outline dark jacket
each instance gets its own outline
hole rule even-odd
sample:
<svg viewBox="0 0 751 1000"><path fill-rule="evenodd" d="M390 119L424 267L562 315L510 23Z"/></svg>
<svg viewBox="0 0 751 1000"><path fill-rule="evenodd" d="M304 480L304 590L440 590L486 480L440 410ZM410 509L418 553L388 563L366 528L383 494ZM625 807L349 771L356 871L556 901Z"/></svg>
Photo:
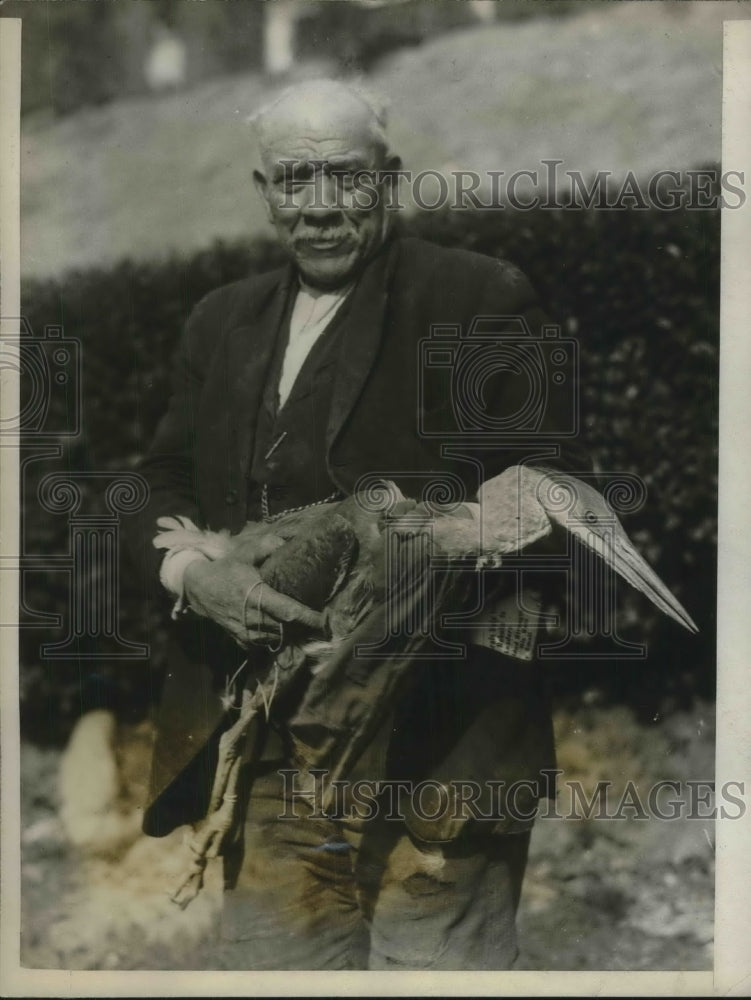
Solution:
<svg viewBox="0 0 751 1000"><path fill-rule="evenodd" d="M432 481L472 497L480 482L521 461L579 471L591 467L575 440L574 392L557 392L541 371L543 398L530 400L530 372L504 359L508 340L538 336L549 324L527 279L511 264L467 251L441 248L416 239L393 239L366 266L352 294L339 355L327 431L326 459L330 480L349 495L363 476L376 473L395 481L405 494L418 497ZM290 267L219 288L205 297L190 315L174 366L174 393L140 470L150 485L150 498L132 533L136 555L154 580L161 556L150 546L160 514L186 514L202 526L240 530L247 518L248 477L257 416L279 326L296 282ZM550 714L540 690L537 668L501 658L495 667L479 656L474 663L443 664L439 675L428 673L424 695L414 695L415 726L403 724L395 734L391 756L401 773L419 757L421 774L447 778L446 768L460 770L459 778L535 777L540 768L552 765ZM202 814L213 761L207 748L223 717L220 676L238 657L238 650L202 622L186 621L178 625L163 694L145 829L159 835ZM477 317L494 318L480 325L480 336L456 353ZM547 355L534 347L530 363L545 370ZM478 366L474 343L489 361ZM506 331L506 338L489 336L487 330ZM484 427L480 410L495 416Z"/></svg>

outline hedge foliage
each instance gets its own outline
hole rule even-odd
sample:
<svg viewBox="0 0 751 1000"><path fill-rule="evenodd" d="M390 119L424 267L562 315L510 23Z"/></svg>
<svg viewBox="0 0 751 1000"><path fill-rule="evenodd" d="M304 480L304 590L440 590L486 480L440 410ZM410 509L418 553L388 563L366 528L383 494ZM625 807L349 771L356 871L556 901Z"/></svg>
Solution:
<svg viewBox="0 0 751 1000"><path fill-rule="evenodd" d="M700 625L701 635L692 638L660 615L646 600L622 587L619 627L624 639L649 642L646 661L563 663L552 668L553 684L562 692L593 685L650 713L697 693L709 697L713 692L719 340L719 214L715 211L596 211L573 209L551 211L428 213L410 221L407 228L428 239L510 259L526 272L565 334L579 338L582 359L583 407L588 441L601 470L637 473L650 491L645 507L624 520L629 534ZM218 244L188 259L172 259L155 265L125 261L113 269L69 273L63 280L28 284L23 295L25 317L38 337L49 324L62 324L66 335L80 340L82 359L82 434L64 445L62 459L31 462L25 475L25 552L43 554L66 552L68 519L43 512L35 499L39 478L53 470L131 470L147 445L168 397L171 357L185 319L194 303L215 286L279 264L280 250L265 239L244 244ZM62 637L62 630L24 629L21 637L24 720L35 738L59 736L82 709L105 703L134 714L143 713L158 688L163 625L129 586L126 569L122 574L121 634L153 645L153 662L41 661L38 643ZM33 610L66 613L68 589L65 573L28 574L24 600ZM86 504L97 510L97 498L88 486Z"/></svg>

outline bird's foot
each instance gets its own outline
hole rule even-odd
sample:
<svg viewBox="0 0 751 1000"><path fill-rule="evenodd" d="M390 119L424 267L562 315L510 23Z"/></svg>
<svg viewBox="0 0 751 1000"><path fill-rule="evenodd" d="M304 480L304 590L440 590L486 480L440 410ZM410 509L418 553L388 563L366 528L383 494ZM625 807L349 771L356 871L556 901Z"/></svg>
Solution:
<svg viewBox="0 0 751 1000"><path fill-rule="evenodd" d="M188 844L193 857L184 876L170 897L171 901L184 910L203 888L203 874L208 862L221 854L225 843L236 822L236 795L226 795L219 808L207 816Z"/></svg>
<svg viewBox="0 0 751 1000"><path fill-rule="evenodd" d="M475 565L475 570L479 571L483 569L496 569L501 567L503 563L502 553L490 551L491 552L482 552L477 558Z"/></svg>

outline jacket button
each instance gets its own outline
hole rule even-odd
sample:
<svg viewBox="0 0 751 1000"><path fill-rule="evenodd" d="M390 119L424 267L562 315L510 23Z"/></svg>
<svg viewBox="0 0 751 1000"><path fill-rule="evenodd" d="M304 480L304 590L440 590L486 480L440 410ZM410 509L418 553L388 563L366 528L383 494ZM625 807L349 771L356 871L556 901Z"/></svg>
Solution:
<svg viewBox="0 0 751 1000"><path fill-rule="evenodd" d="M231 490L226 494L225 499L225 503L228 505L233 505L237 503L237 491Z"/></svg>

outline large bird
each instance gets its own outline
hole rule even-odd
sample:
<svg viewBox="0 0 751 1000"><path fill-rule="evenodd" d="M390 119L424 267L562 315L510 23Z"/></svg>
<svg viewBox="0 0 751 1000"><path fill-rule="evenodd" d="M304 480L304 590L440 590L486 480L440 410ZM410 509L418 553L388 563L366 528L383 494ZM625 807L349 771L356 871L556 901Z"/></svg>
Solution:
<svg viewBox="0 0 751 1000"><path fill-rule="evenodd" d="M271 532L286 542L262 563L261 574L268 585L325 614L327 636L323 643L311 646L318 658L351 633L377 601L384 600L386 586L385 529L398 536L419 530L426 538L433 555L467 568L502 565L504 555L520 552L556 532L566 531L595 553L632 586L646 595L661 611L692 632L699 631L692 619L632 544L611 506L593 486L569 474L515 465L481 486L477 502L448 505L415 502L404 497L393 483L384 482L384 494L390 502L375 504L371 495L357 493L344 500L284 514L268 522L250 522L238 533L202 531L185 518L161 518L154 546L173 551L192 547L214 560L227 556L252 562L258 540Z"/></svg>
<svg viewBox="0 0 751 1000"><path fill-rule="evenodd" d="M319 764L325 750L331 780L341 775L367 741L421 641L430 633L424 617L461 597L461 580L486 567L501 567L505 556L520 553L554 534L568 532L673 619L692 632L699 631L692 619L634 547L612 508L596 489L572 475L515 465L481 485L476 503L438 504L405 498L392 482L383 483L380 505L371 491L356 493L346 499L283 514L267 522L250 522L237 534L201 530L185 518L161 518L154 546L171 552L192 547L213 560L228 556L253 563L259 539L272 532L284 541L258 568L264 582L324 614L325 634L313 636L290 632L254 691L244 689L237 720L221 737L217 772L207 817L193 841L194 864L173 898L184 907L200 889L205 860L216 855L237 817L234 808L241 747L255 714L269 709L276 692L304 667L312 670L308 690L294 721L307 747L307 765ZM385 640L381 659L368 661L357 685L345 684L356 649ZM443 567L437 588L429 570L431 565ZM321 741L321 720L330 721L330 733ZM337 743L332 734L346 732L346 743Z"/></svg>

